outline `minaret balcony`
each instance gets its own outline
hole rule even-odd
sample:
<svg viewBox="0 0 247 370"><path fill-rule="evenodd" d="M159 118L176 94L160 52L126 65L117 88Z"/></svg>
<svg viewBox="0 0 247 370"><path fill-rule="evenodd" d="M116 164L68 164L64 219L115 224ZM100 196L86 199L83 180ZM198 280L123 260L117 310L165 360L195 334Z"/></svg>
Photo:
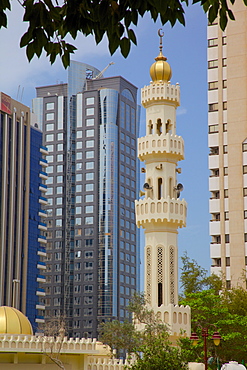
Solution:
<svg viewBox="0 0 247 370"><path fill-rule="evenodd" d="M162 82L156 82L144 87L141 92L142 94L141 99L142 97L142 104L145 108L151 104L155 101L166 102L164 101L174 102L175 107L180 105L180 87L177 83L177 85L171 85L170 83L164 82L160 81Z"/></svg>
<svg viewBox="0 0 247 370"><path fill-rule="evenodd" d="M180 160L184 159L184 142L182 137L168 133L159 135L153 134L139 138L138 141L138 157L142 162L149 156L156 154L163 154L171 156L176 158L176 160Z"/></svg>
<svg viewBox="0 0 247 370"><path fill-rule="evenodd" d="M137 226L145 228L145 224L160 222L168 224L173 224L169 226L183 227L186 226L186 222L187 204L183 198L183 200L177 199L172 199L168 198L154 199L148 198L138 200L140 201L135 200L136 218L136 222Z"/></svg>

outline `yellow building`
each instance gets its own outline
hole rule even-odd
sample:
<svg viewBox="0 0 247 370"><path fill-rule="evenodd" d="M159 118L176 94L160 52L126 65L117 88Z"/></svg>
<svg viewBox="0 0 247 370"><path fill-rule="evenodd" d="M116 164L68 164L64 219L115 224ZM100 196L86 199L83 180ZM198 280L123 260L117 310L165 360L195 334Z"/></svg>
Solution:
<svg viewBox="0 0 247 370"><path fill-rule="evenodd" d="M190 337L190 307L178 306L178 253L177 240L178 228L186 226L186 217L187 205L184 199L180 199L181 184L177 182L177 173L181 173L181 169L177 167L178 161L184 159L184 142L182 137L176 134L176 109L180 104L180 88L178 84L174 85L170 84L171 68L162 52L162 39L160 36L160 52L150 70L152 81L142 89L142 104L146 110L146 135L138 139L138 158L146 164L142 171L146 173L146 179L140 195L145 197L136 202L136 222L138 227L142 227L145 231L145 292L147 301L150 306L169 327L171 336L177 337L182 329Z"/></svg>
<svg viewBox="0 0 247 370"><path fill-rule="evenodd" d="M210 234L212 238L210 248L210 254L212 261L211 273L222 274L226 279L227 288L240 284L245 286L247 255L247 111L246 107L247 93L247 9L242 1L238 1L232 6L236 21L229 21L225 32L221 31L217 23L208 26L208 101L209 105L208 122L209 128L208 143L210 151L209 162L210 176L209 180L211 221L210 222Z"/></svg>
<svg viewBox="0 0 247 370"><path fill-rule="evenodd" d="M125 363L122 360L110 359L108 347L99 342L94 339L69 339L61 334L58 338L41 336L34 336L30 322L21 312L14 308L2 306L0 309L0 370L7 370L15 369L22 370L55 370L60 368L68 370L124 370Z"/></svg>

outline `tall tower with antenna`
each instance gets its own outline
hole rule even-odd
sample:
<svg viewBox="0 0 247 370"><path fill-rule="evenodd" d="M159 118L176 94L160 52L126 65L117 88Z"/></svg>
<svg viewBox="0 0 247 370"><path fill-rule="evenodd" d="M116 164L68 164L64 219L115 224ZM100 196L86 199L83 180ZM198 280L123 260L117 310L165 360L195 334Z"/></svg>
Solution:
<svg viewBox="0 0 247 370"><path fill-rule="evenodd" d="M162 52L162 38L164 34L159 29L160 43L160 52L149 70L152 80L149 85L144 87L141 94L142 104L146 111L146 136L138 138L138 158L145 163L145 168L141 170L146 173L146 179L143 187L144 191L140 191L140 197L145 197L136 201L136 225L145 229L145 293L147 302L152 308L168 326L172 337L177 337L182 329L190 337L190 307L178 306L178 253L177 240L178 228L186 227L186 215L187 205L184 199L180 200L180 193L183 188L182 184L177 182L177 174L182 171L177 166L178 161L184 159L184 142L181 136L176 135L176 109L180 104L180 89L179 84L171 85L170 80L172 73L171 68Z"/></svg>

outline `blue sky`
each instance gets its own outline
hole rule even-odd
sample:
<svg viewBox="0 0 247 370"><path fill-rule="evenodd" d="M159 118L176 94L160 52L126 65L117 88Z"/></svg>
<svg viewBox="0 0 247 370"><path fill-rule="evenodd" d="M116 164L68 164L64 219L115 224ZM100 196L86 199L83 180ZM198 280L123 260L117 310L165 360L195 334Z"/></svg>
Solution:
<svg viewBox="0 0 247 370"><path fill-rule="evenodd" d="M171 83L179 82L181 89L181 105L177 112L177 134L182 136L185 141L185 160L180 163L182 173L177 180L185 185L181 197L185 198L188 204L188 210L187 227L179 231L179 256L186 250L190 257L196 259L200 265L208 269L210 268L209 247L210 241L208 229L209 220L208 205L209 194L208 190L207 145L207 62L206 58L207 44L206 35L207 19L202 9L196 4L186 9L186 28L179 24L171 28L169 24L162 27L165 34L163 41L163 52L171 66L173 74ZM29 64L26 58L24 49L19 49L19 39L28 26L20 20L22 10L18 2L13 2L13 8L9 20L9 28L0 31L0 90L16 99L19 90L18 98L25 104L31 107L31 101L35 94L35 87L58 83L67 81L67 74L59 60L51 67L44 54L40 59L35 58ZM148 15L139 21L139 25L135 30L138 42L138 46L133 45L129 56L126 60L117 51L112 57L108 51L107 41L105 39L97 47L92 37L79 36L75 43L78 49L72 59L90 64L101 70L113 60L114 65L110 66L104 76L121 75L139 88L150 83L149 69L159 51L159 39L156 31L162 26L158 20L155 24ZM141 135L144 135L145 119L145 112L142 108L141 121Z"/></svg>

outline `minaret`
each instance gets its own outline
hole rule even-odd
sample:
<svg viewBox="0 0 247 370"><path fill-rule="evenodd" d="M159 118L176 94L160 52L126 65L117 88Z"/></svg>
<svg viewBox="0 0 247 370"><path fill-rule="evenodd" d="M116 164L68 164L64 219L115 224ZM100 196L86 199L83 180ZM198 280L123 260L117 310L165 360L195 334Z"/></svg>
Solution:
<svg viewBox="0 0 247 370"><path fill-rule="evenodd" d="M176 109L180 104L180 88L178 84L170 85L170 79L172 74L170 66L162 53L162 35L159 29L160 43L160 52L150 69L150 73L152 80L149 86L145 86L142 90L142 104L146 111L146 136L138 139L138 158L145 163L146 168L141 169L146 173L146 179L143 187L145 192L140 191L140 196L145 195L143 199L136 201L136 226L145 228L145 291L147 303L153 308L155 312L159 312L163 321L167 323L172 335L178 335L181 328L190 336L190 307L178 306L178 253L177 240L178 228L186 227L186 213L187 205L184 199L180 200L180 192L184 187L177 182L177 174L182 171L177 166L178 161L184 159L184 143L182 137L176 135Z"/></svg>

